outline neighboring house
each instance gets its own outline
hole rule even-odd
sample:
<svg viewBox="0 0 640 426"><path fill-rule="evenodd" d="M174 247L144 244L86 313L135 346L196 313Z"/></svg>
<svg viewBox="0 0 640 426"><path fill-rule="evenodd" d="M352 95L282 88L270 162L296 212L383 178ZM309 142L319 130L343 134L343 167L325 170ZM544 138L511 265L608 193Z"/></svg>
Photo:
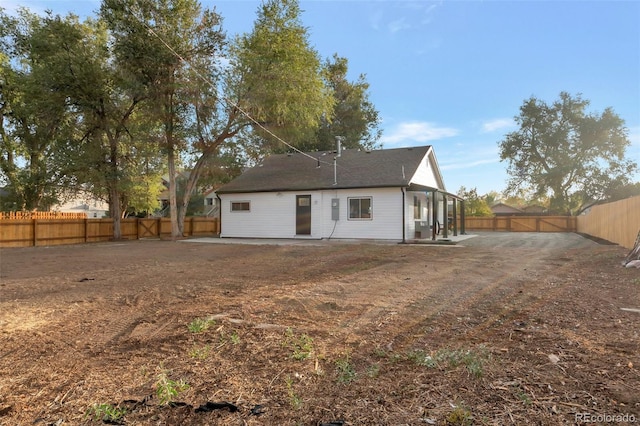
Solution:
<svg viewBox="0 0 640 426"><path fill-rule="evenodd" d="M504 203L497 203L491 207L492 212L497 216L531 216L546 215L548 210L543 206L539 205L531 205L520 208L517 208Z"/></svg>
<svg viewBox="0 0 640 426"><path fill-rule="evenodd" d="M522 208L523 212L529 215L543 215L548 213L547 210L544 206L540 205L529 205Z"/></svg>
<svg viewBox="0 0 640 426"><path fill-rule="evenodd" d="M48 211L68 213L85 213L87 218L103 218L109 216L109 206L107 202L99 199L87 192L81 191L75 194L67 193L64 196L65 201L62 201L49 207ZM4 188L0 187L0 200L9 195L9 191Z"/></svg>
<svg viewBox="0 0 640 426"><path fill-rule="evenodd" d="M442 223L447 214L448 203L444 199L459 199L447 193L432 146L420 147L367 151L353 150L273 155L215 191L220 199L221 237L375 239L403 240L432 236L431 227L433 223Z"/></svg>
<svg viewBox="0 0 640 426"><path fill-rule="evenodd" d="M219 209L219 205L217 195L215 189L211 189L203 193L204 201L204 207L203 216L218 216Z"/></svg>
<svg viewBox="0 0 640 426"><path fill-rule="evenodd" d="M100 200L89 194L79 193L67 199L67 201L51 206L50 211L55 211L69 213L85 213L88 219L109 217L109 206L107 202Z"/></svg>
<svg viewBox="0 0 640 426"><path fill-rule="evenodd" d="M213 216L217 216L218 210L218 200L214 189L210 189L202 193L204 200L204 204L202 212L197 213L210 217ZM166 189L159 194L158 199L162 205L158 216L169 216L169 207L170 203L169 196L169 176L165 175L162 179L162 184ZM190 175L190 171L182 171L177 173L176 181L179 183L178 187L179 189L181 184L187 181ZM198 192L197 188L192 192L192 196L195 196ZM182 196L181 194L177 194L178 198Z"/></svg>
<svg viewBox="0 0 640 426"><path fill-rule="evenodd" d="M491 206L491 211L497 216L523 215L524 211L520 209L500 202Z"/></svg>

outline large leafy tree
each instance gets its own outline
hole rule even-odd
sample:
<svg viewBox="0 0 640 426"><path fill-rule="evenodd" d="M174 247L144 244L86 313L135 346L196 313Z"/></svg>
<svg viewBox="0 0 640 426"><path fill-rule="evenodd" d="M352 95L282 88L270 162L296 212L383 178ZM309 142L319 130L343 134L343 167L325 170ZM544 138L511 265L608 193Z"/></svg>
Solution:
<svg viewBox="0 0 640 426"><path fill-rule="evenodd" d="M78 116L71 111L65 94L56 88L51 79L51 68L47 56L63 54L60 46L54 46L49 40L56 21L51 15L41 18L22 9L15 18L0 12L0 131L0 175L8 193L11 208L18 210L45 210L60 198L60 188L68 184L67 159L60 155L60 147L72 136Z"/></svg>
<svg viewBox="0 0 640 426"><path fill-rule="evenodd" d="M343 147L353 149L359 148L366 149L374 149L379 147L378 141L382 132L379 128L380 120L378 112L370 101L368 95L369 84L365 81L365 75L360 75L356 82L351 82L347 79L348 65L348 59L334 55L332 60L326 60L324 65L326 85L331 89L335 103L333 114L329 117L323 117L321 125L308 150L331 150L335 148L337 138L340 138Z"/></svg>
<svg viewBox="0 0 640 426"><path fill-rule="evenodd" d="M300 21L300 9L297 0L268 0L260 6L252 32L237 37L231 45L230 53L231 65L227 80L227 99L244 114L241 120L247 121L247 117L251 117L250 123L254 132L272 142L275 134L281 140L296 146L313 136L320 124L322 117L331 116L334 101L331 92L324 84L321 61L317 52L310 46L307 30Z"/></svg>
<svg viewBox="0 0 640 426"><path fill-rule="evenodd" d="M261 5L257 11L257 17L252 31L235 37L230 46L229 56L231 65L225 79L225 92L229 103L235 107L229 112L237 117L236 122L240 124L235 140L236 146L235 151L245 164L254 164L271 153L288 151L293 146L303 151L308 140L312 139L324 116L331 115L332 101L328 88L324 85L321 60L313 48L309 45L307 31L300 21L300 10L297 0L278 1L272 0Z"/></svg>
<svg viewBox="0 0 640 426"><path fill-rule="evenodd" d="M629 183L629 177L638 168L635 163L625 158L625 151L630 144L624 122L610 107L599 114L586 112L589 102L578 95L574 96L562 91L558 100L550 104L533 97L526 100L520 108L520 114L514 118L520 129L506 135L499 145L501 160L508 162L509 183L506 191L513 192L523 188L532 188L536 197L550 196L550 212L575 215L595 201L608 198L611 193Z"/></svg>
<svg viewBox="0 0 640 426"><path fill-rule="evenodd" d="M295 141L303 139L301 135L313 134L322 116L331 113L332 99L322 82L320 62L315 51L309 47L306 37L306 29L300 24L298 3L292 0L266 2L260 6L254 30L248 34L237 37L226 53L220 18L214 11L202 10L197 2L192 0L104 0L101 12L110 24L120 58L141 57L147 61L130 70L140 81L151 81L154 115L163 126L162 147L167 156L173 238L182 236L184 219L191 196L214 158L230 149L222 149L225 142L237 141L240 133L260 132L263 136ZM179 201L176 192L176 165L180 159L191 165L191 171Z"/></svg>
<svg viewBox="0 0 640 426"><path fill-rule="evenodd" d="M137 177L138 170L133 167L132 157L148 157L148 152L137 149L133 144L133 130L135 114L149 96L149 84L140 83L123 70L109 43L107 28L102 21L88 20L81 24L57 18L51 22L49 35L47 43L53 45L52 52L60 45L60 54L49 54L46 59L50 69L51 85L66 96L71 107L82 116L81 136L71 143L70 150L77 153L74 173L83 185L88 186L96 196L102 193L108 201L114 229L114 238L118 240L121 236L120 220L126 207L122 203L131 197L125 193L132 188L129 182ZM137 64L138 60L131 58L128 66Z"/></svg>
<svg viewBox="0 0 640 426"><path fill-rule="evenodd" d="M197 0L104 0L101 9L101 15L106 20L114 38L116 57L122 71L133 77L141 85L149 88L149 98L148 111L151 119L157 121L162 128L162 139L159 146L166 156L169 179L169 196L173 238L182 236L184 218L190 192L180 212L177 199L177 168L183 156L189 149L191 143L197 143L198 126L194 123L205 108L208 112L217 98L215 91L218 60L218 55L223 45L224 35L220 27L221 19L215 11L203 10Z"/></svg>

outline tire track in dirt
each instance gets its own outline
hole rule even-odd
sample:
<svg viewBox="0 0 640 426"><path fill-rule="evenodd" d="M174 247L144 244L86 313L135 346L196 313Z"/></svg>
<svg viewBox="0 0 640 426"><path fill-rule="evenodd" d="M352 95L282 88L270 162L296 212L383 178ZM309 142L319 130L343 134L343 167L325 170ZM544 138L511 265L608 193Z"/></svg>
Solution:
<svg viewBox="0 0 640 426"><path fill-rule="evenodd" d="M496 258L494 253L485 252L471 264L466 265L473 268L477 271L478 279L463 286L451 275L450 270L444 270L439 274L431 278L435 285L428 285L427 293L413 300L410 296L399 301L396 307L402 328L392 327L391 340L383 346L403 346L414 338L416 328L422 328L433 322L453 321L460 316L465 316L472 307L483 306L484 300L494 298L498 289L502 287L504 283L519 276L520 271L495 267ZM529 256L525 262L519 266L527 269L535 265L539 259ZM365 315L360 321L360 327L365 326L368 319Z"/></svg>
<svg viewBox="0 0 640 426"><path fill-rule="evenodd" d="M386 344L398 343L406 333L417 325L443 315L452 316L464 311L495 292L505 282L519 275L521 270L535 267L541 255L531 256L537 252L528 250L525 262L520 264L517 270L501 268L503 261L496 253L486 252L472 262L468 262L463 266L476 269L479 278L472 283L460 283L456 281L456 271L461 270L461 266L447 264L447 254L440 252L421 252L427 265L410 266L411 262L404 264L383 265L335 280L320 282L282 298L274 298L283 305L292 300L298 300L302 310L291 307L293 319L311 327L315 324L323 324L322 331L342 335L345 342L357 343L358 336L369 334L378 339L388 326L393 328L396 318L403 324L402 330L393 329L392 340ZM476 255L472 250L452 248L457 257ZM348 307L343 301L349 301ZM423 248L412 247L419 250Z"/></svg>

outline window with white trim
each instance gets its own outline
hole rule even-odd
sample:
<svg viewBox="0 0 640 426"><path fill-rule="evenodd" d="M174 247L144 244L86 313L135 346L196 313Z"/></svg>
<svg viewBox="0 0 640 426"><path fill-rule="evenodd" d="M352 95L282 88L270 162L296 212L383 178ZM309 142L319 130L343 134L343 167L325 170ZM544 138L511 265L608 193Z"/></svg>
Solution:
<svg viewBox="0 0 640 426"><path fill-rule="evenodd" d="M372 220L372 197L361 197L355 198L348 198L349 210L349 220Z"/></svg>
<svg viewBox="0 0 640 426"><path fill-rule="evenodd" d="M231 212L249 212L250 210L250 201L234 201L236 202L231 202Z"/></svg>
<svg viewBox="0 0 640 426"><path fill-rule="evenodd" d="M421 219L422 206L421 205L421 200L418 196L414 195L414 219Z"/></svg>

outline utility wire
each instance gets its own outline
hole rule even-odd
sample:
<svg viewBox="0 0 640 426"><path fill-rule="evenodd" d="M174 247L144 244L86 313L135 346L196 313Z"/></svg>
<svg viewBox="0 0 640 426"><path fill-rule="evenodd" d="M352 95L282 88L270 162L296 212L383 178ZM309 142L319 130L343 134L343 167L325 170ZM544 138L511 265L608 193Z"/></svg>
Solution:
<svg viewBox="0 0 640 426"><path fill-rule="evenodd" d="M213 88L218 96L218 99L223 99L228 104L236 109L254 124L274 138L289 148L315 161L330 165L332 165L332 163L325 162L302 151L284 140L265 127L242 108L226 96L220 96L218 88L210 79L205 76L185 58L183 57L158 34L142 19L137 16L129 9L130 14L143 25L147 28L148 32L158 39L170 52L180 60L188 65L198 77Z"/></svg>

